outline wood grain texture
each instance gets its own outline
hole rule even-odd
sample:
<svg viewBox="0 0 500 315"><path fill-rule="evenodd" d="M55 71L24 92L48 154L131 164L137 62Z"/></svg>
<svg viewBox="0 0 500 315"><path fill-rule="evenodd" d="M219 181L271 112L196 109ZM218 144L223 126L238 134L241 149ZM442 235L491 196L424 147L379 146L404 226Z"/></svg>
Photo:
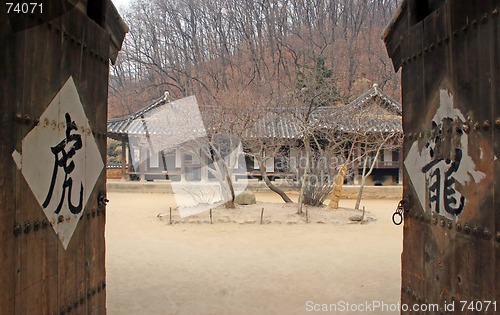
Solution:
<svg viewBox="0 0 500 315"><path fill-rule="evenodd" d="M495 238L500 231L500 220L498 195L499 161L498 136L500 128L494 125L499 118L500 37L498 12L500 1L494 0L477 3L466 1L447 1L419 22L409 20L408 34L390 34L391 38L404 37L400 45L402 60L408 61L403 64L402 78L403 106L403 126L406 137L404 145L404 159L408 156L411 147L416 141L422 147L430 137L432 119L443 102L440 98L440 89L452 96L453 107L463 115L463 119L457 118L451 124L450 130L443 130L443 138L459 137L466 132L468 149L461 147L471 158L476 168L485 175L481 181L471 180L465 184L456 185L466 201L463 211L454 221L439 214L431 214L428 204L418 202L417 191L426 187L415 187L405 169L404 192L410 196L411 206L405 216L402 264L402 302L411 305L424 302L443 304L452 301L499 301L500 293L499 269L500 265L500 244ZM475 312L466 309L466 314ZM489 315L494 313L490 307Z"/></svg>
<svg viewBox="0 0 500 315"><path fill-rule="evenodd" d="M35 119L41 116L48 105L69 77L73 77L92 131L94 131L101 159L105 160L106 145L107 95L109 36L104 29L78 10L74 9L48 22L16 32L11 29L4 12L0 13L0 64L8 66L0 68L0 98L2 105L0 116L0 185L0 245L2 249L0 279L0 314L58 314L72 310L79 314L105 314L105 291L96 289L105 279L104 214L96 215L98 194L105 191L105 170L102 171L85 208L84 213L66 250L50 225L44 225L47 221L40 205L22 174L17 168L11 155L14 150L21 152L22 139L37 125ZM14 228L18 224L21 232L15 237ZM23 20L15 22L22 28ZM32 17L24 16L27 24ZM53 168L52 164L39 167ZM21 114L21 119L16 119L17 114ZM60 135L64 139L64 129ZM87 297L88 289L92 294Z"/></svg>

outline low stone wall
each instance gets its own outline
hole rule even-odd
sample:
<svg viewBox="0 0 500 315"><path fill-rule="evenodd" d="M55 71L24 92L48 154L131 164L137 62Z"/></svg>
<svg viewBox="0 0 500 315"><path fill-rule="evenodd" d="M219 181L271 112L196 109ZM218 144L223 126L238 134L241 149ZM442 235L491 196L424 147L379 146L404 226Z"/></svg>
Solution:
<svg viewBox="0 0 500 315"><path fill-rule="evenodd" d="M151 193L173 193L170 181L166 180L153 181L149 182L112 180L108 179L107 184L107 190L110 192L128 192ZM396 185L392 186L365 186L363 192L363 199L380 199L384 198L391 199L401 199L402 195L402 185ZM344 185L342 191L342 199L356 199L359 190L359 186L353 185ZM252 191L270 191L268 187L263 182L250 182L245 190ZM291 191L295 192L299 189L295 187L291 187L283 185L285 187L281 187L286 191Z"/></svg>
<svg viewBox="0 0 500 315"><path fill-rule="evenodd" d="M106 172L107 179L121 179L122 175L122 171L121 168L108 168L107 167Z"/></svg>

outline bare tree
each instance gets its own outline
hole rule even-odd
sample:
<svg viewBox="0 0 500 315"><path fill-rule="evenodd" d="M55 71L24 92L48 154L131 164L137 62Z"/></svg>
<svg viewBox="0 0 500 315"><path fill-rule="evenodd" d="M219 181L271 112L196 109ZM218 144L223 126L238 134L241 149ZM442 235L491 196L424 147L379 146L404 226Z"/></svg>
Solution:
<svg viewBox="0 0 500 315"><path fill-rule="evenodd" d="M296 146L298 139L296 138L297 134L293 130L289 130L295 123L289 119L293 116L286 115L275 109L268 109L260 115L251 114L251 126L244 135L244 145L247 150L246 155L257 161L261 178L270 189L272 191L276 193L287 203L293 203L289 196L285 192L285 191L273 183L268 176L267 171L268 162L273 162L276 158L280 159L283 166L290 167L291 163L289 152L285 152L284 149Z"/></svg>
<svg viewBox="0 0 500 315"><path fill-rule="evenodd" d="M343 95L351 95L354 82L364 78L384 85L398 96L398 76L393 74L379 35L391 17L400 0L367 1L351 0L346 1L332 0L309 1L293 0L272 0L259 2L243 0L180 1L176 0L136 0L124 17L131 29L127 37L117 64L112 69L113 82L110 91L111 103L111 115L126 114L140 104L149 101L168 90L175 99L195 94L202 104L211 105L235 106L233 96L243 93L250 96L245 98L244 103L256 99L265 101L270 98L286 98L293 94L300 76L313 68L319 57L334 71L338 90Z"/></svg>
<svg viewBox="0 0 500 315"><path fill-rule="evenodd" d="M316 60L314 67L310 70L298 74L297 86L295 92L292 97L292 101L295 105L295 119L301 135L305 162L301 179L301 185L299 193L298 208L297 213L301 215L303 203L317 205L324 201L323 196L326 190L324 186L320 186L318 181L312 186L310 182L311 174L313 170L321 172L320 161L326 157L327 149L319 138L324 135L324 129L319 119L313 115L322 107L331 106L335 106L341 103L342 99L338 91L332 69L328 68L325 64L325 59L320 56ZM333 142L327 140L328 145ZM318 173L314 176L321 176ZM320 191L319 195L315 194Z"/></svg>
<svg viewBox="0 0 500 315"><path fill-rule="evenodd" d="M359 209L363 191L366 183L366 178L371 175L375 167L379 161L379 157L381 152L386 149L390 150L395 149L400 149L403 140L401 131L391 131L380 129L378 131L366 133L364 139L365 139L363 145L361 146L363 151L362 158L363 164L360 187L358 193L356 201L355 209Z"/></svg>

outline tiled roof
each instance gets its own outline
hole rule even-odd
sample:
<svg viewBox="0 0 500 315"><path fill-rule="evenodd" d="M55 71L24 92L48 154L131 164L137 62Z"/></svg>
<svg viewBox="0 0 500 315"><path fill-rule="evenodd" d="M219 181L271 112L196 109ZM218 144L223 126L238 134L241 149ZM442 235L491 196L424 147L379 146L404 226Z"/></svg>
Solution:
<svg viewBox="0 0 500 315"><path fill-rule="evenodd" d="M188 133L193 137L214 133L227 132L245 138L275 138L300 139L303 131L300 121L301 111L292 111L284 109L268 109L263 115L259 116L249 112L224 112L215 107L204 107L200 113L194 96L167 103L167 96L156 100L143 109L127 116L108 121L108 137L117 138L121 136L152 135L176 137ZM402 110L400 104L388 96L376 85L347 105L339 106L320 107L314 110L308 122L309 126L326 130L333 129L339 132L351 132L355 131L374 132L402 132Z"/></svg>
<svg viewBox="0 0 500 315"><path fill-rule="evenodd" d="M347 131L363 130L369 132L402 132L402 110L401 105L383 92L377 85L373 85L372 88L367 91L347 105L343 106L337 106L333 109L324 108L320 109L313 114L320 121L328 120L323 123L328 128L336 128L342 131Z"/></svg>

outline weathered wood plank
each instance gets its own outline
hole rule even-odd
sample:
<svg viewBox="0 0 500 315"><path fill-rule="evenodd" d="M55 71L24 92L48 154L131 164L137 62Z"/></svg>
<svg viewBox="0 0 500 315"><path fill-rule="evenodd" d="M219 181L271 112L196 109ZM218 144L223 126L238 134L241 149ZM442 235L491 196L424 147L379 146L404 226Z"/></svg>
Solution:
<svg viewBox="0 0 500 315"><path fill-rule="evenodd" d="M62 314L74 309L77 314L105 314L105 295L99 285L105 280L104 231L104 214L95 215L98 194L105 191L105 171L101 171L95 187L86 174L84 181L85 187L93 192L84 211L95 214L88 219L82 217L69 244L64 245L52 228L26 179L16 167L12 154L15 150L22 154L22 141L36 124L46 124L43 128L55 128L58 133L54 145L66 136L64 122L34 122L44 113L56 94L71 76L74 82L90 126L87 134L95 133L99 157L105 161L106 143L105 131L106 125L109 36L103 28L92 21L81 11L74 9L55 19L40 20L37 27L29 15L16 21L17 32L12 30L4 12L0 13L0 39L4 44L0 50L0 64L11 66L0 68L0 98L3 108L0 114L0 185L0 243L2 250L2 271L0 275L0 314ZM52 198L59 201L63 196L61 190L55 190ZM17 223L20 228L18 235L14 237L14 227ZM61 100L59 107L64 110L65 102ZM90 288L91 296L87 301L87 293ZM43 168L49 168L54 165L47 165Z"/></svg>
<svg viewBox="0 0 500 315"><path fill-rule="evenodd" d="M464 300L498 300L500 244L494 239L500 228L497 191L498 165L498 134L500 127L494 127L494 123L499 117L499 57L498 9L500 1L492 0L479 3L463 1L448 1L417 23L410 21L410 29L401 46L403 55L407 58L403 68L403 126L406 137L404 148L404 158L408 157L411 147L417 145L418 150L412 153L424 152L430 156L419 156L420 160L425 159L429 169L440 163L437 169L425 177L425 185L421 186L419 168L414 168L411 174L405 169L404 191L411 196L411 208L405 217L404 236L402 294L402 302L410 304L427 300L432 303L440 303ZM414 1L410 7L416 9L419 4ZM408 13L409 18L418 16L418 13ZM424 216L420 218L417 210L423 210ZM391 34L393 39L399 34Z"/></svg>
<svg viewBox="0 0 500 315"><path fill-rule="evenodd" d="M489 64L491 75L490 74L491 86L490 94L491 100L491 119L493 131L492 139L493 153L494 160L492 173L496 180L494 184L491 188L493 195L493 203L490 208L495 212L495 216L494 231L492 231L492 240L495 252L494 263L495 277L494 281L495 285L494 292L494 297L496 301L500 301L500 211L500 123L500 88L499 90L500 82L500 16L498 12L500 9L500 1L496 0L492 2L490 10L497 10L497 15L495 19L489 20L490 34L489 43L490 57Z"/></svg>
<svg viewBox="0 0 500 315"><path fill-rule="evenodd" d="M0 243L2 251L1 259L2 271L0 275L0 310L7 314L17 314L15 305L21 305L18 297L20 290L19 276L17 271L20 264L18 241L13 233L17 219L18 211L16 205L17 200L16 193L16 188L20 186L21 180L17 173L11 154L17 147L18 137L16 133L18 126L14 119L17 108L16 98L20 93L16 87L17 79L13 67L1 66L0 71L0 98L2 105L2 110L0 114L0 167L2 171L0 175L0 216ZM3 10L0 14L0 42L5 43L16 43L19 39L10 32L7 14ZM0 64L5 65L15 64L17 60L13 47L5 47L0 50Z"/></svg>

